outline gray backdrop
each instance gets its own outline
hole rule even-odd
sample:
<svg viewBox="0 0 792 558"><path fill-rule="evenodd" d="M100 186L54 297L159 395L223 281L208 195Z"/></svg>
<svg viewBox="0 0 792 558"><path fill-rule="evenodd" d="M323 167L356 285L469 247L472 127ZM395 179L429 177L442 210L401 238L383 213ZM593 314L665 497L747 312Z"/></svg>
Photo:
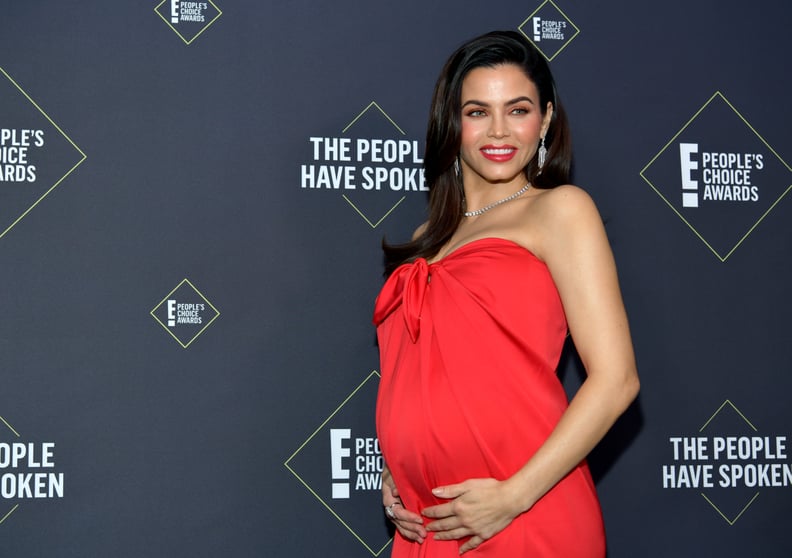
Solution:
<svg viewBox="0 0 792 558"><path fill-rule="evenodd" d="M607 224L631 321L642 382L641 396L590 458L605 513L610 557L791 556L792 452L790 437L790 199L792 149L789 68L791 9L783 0L737 1L585 2L575 0L482 2L291 2L139 0L135 2L5 0L0 3L0 476L0 553L4 556L307 556L360 557L390 555L390 533L381 511L377 480L381 461L372 423L378 364L371 317L373 300L382 282L381 239L404 240L423 219L425 200L419 165L431 88L444 58L463 40L492 29L521 29L549 57L574 130L576 182L591 192ZM582 368L570 348L559 371L571 394L581 380Z"/></svg>

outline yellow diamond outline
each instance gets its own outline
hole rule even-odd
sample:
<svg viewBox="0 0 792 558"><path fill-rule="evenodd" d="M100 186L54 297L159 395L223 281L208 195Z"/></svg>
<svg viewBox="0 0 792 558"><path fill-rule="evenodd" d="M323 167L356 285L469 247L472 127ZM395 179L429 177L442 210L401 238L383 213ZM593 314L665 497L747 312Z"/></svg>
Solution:
<svg viewBox="0 0 792 558"><path fill-rule="evenodd" d="M730 526L733 526L744 513L753 503L757 498L759 496L759 492L756 493L737 515L731 521L703 492L701 495L718 513Z"/></svg>
<svg viewBox="0 0 792 558"><path fill-rule="evenodd" d="M702 492L701 495L717 512L730 526L733 526L737 521L754 502L760 494L758 490L754 495L742 509L733 519L729 519L718 507L715 503ZM700 434L704 430L727 405L731 407L753 431L758 432L758 430L742 412L728 399L726 399L710 418L705 423L699 430Z"/></svg>
<svg viewBox="0 0 792 558"><path fill-rule="evenodd" d="M379 111L402 136L407 134L396 123L379 105L376 101L371 101L368 106L364 109L344 127L341 133L344 134L366 113L373 108ZM363 219L374 229L382 223L407 197L404 196L398 201L375 223L362 211L344 194L341 195Z"/></svg>
<svg viewBox="0 0 792 558"><path fill-rule="evenodd" d="M338 514L326 501L313 490L310 485L288 464L325 426L336 414L340 412L343 408L372 377L380 378L380 374L377 370L373 370L346 398L298 448L292 454L283 464L299 481L355 538L374 556L379 556L382 552L391 542L391 538L378 550L372 549Z"/></svg>
<svg viewBox="0 0 792 558"><path fill-rule="evenodd" d="M58 180L10 225L4 231L0 232L0 240L29 213L64 180L88 157L71 139L27 93L1 66L0 71L25 97L45 118L78 152L82 156L79 161Z"/></svg>
<svg viewBox="0 0 792 558"><path fill-rule="evenodd" d="M20 434L4 419L1 415L0 417L0 421L18 438L20 437Z"/></svg>
<svg viewBox="0 0 792 558"><path fill-rule="evenodd" d="M20 504L16 504L4 515L0 519L0 526L18 509L19 505ZM0 420L18 439L21 435L0 415Z"/></svg>
<svg viewBox="0 0 792 558"><path fill-rule="evenodd" d="M406 196L402 196L396 204L391 207L376 223L372 223L366 215L343 193L342 196L353 208L370 226L374 229L386 219L396 208L399 205L406 199Z"/></svg>
<svg viewBox="0 0 792 558"><path fill-rule="evenodd" d="M781 194L737 242L725 256L721 256L697 230L694 226L685 219L681 214L644 174L644 173L695 120L716 97L721 99L740 119L781 163L785 167L792 173L792 169L731 103L722 95L720 91L716 91L710 98L646 165L639 174L655 192L694 233L717 258L723 263L730 257L753 232L764 219L789 192L792 188L792 183Z"/></svg>
<svg viewBox="0 0 792 558"><path fill-rule="evenodd" d="M581 31L559 6L552 0L544 0L516 29L530 42L534 45L549 63L551 61L561 53L577 36ZM560 13L575 30L575 32L565 43L552 57L548 57L546 53L532 40L530 36L523 31L523 26L538 12L544 7L548 2Z"/></svg>
<svg viewBox="0 0 792 558"><path fill-rule="evenodd" d="M188 46L213 24L223 13L217 5L211 0L205 0L209 3L218 11L217 15L210 21L194 36L189 41L173 26L171 22L158 11L160 7L169 0L162 0L154 9L155 12L182 40Z"/></svg>
<svg viewBox="0 0 792 558"><path fill-rule="evenodd" d="M185 277L181 282L164 297L150 312L153 318L185 349L199 336L219 317L220 313L217 309L191 282ZM156 316L155 311L177 290L186 282L216 313L210 321L193 336L187 344L185 344Z"/></svg>
<svg viewBox="0 0 792 558"><path fill-rule="evenodd" d="M728 398L721 405L705 423L700 429L699 432L703 432L704 430L714 419L727 405L731 407L748 425L753 431L758 432L758 430L732 402Z"/></svg>
<svg viewBox="0 0 792 558"><path fill-rule="evenodd" d="M347 132L356 122L362 118L364 114L368 112L372 107L377 109L396 129L402 136L407 134L396 123L379 105L376 101L371 101L368 106L364 109L351 121L350 121L342 131L342 134Z"/></svg>
<svg viewBox="0 0 792 558"><path fill-rule="evenodd" d="M0 525L1 525L18 509L19 505L20 504L16 504L2 517L0 519Z"/></svg>

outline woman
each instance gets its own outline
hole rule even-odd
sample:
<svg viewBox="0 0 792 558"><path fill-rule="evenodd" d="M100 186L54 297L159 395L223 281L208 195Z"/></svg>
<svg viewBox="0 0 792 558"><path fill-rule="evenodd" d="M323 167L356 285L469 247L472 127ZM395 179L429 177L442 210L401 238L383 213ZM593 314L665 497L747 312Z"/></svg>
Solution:
<svg viewBox="0 0 792 558"><path fill-rule="evenodd" d="M435 87L427 135L425 171L430 188L430 215L408 244L385 247L387 280L377 300L374 319L378 329L382 376L377 405L377 431L387 466L383 472L383 505L397 530L392 557L449 557L464 553L492 557L604 557L604 532L597 496L584 458L637 395L638 382L631 340L612 255L600 217L589 195L568 183L571 153L568 129L549 69L542 55L517 32L494 32L465 43L448 60ZM568 330L588 375L569 405L555 371Z"/></svg>

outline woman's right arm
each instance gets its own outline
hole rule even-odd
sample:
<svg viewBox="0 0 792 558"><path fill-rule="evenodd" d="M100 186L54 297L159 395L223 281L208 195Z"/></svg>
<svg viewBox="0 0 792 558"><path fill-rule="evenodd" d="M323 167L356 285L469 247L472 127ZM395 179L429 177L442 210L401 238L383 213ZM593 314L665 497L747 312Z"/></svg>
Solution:
<svg viewBox="0 0 792 558"><path fill-rule="evenodd" d="M422 543L426 537L426 531L423 525L423 520L422 516L414 512L405 509L400 499L399 494L392 476L387 466L384 466L382 473L382 486L383 506L392 510L394 516L389 516L402 536L411 541Z"/></svg>

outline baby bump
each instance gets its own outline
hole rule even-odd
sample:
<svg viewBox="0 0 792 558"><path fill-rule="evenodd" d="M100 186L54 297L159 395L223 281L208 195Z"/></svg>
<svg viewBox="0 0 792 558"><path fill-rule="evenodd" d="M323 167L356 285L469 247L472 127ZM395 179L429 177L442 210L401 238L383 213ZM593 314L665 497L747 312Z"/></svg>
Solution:
<svg viewBox="0 0 792 558"><path fill-rule="evenodd" d="M447 393L438 395L430 402L416 396L400 398L391 397L397 393L390 390L387 401L381 401L378 407L378 432L386 462L392 473L399 489L409 499L416 499L416 505L431 505L436 502L430 491L437 486L457 483L472 478L508 478L528 460L544 436L524 433L525 426L517 416L511 416L493 400L486 410L461 408L456 399Z"/></svg>

